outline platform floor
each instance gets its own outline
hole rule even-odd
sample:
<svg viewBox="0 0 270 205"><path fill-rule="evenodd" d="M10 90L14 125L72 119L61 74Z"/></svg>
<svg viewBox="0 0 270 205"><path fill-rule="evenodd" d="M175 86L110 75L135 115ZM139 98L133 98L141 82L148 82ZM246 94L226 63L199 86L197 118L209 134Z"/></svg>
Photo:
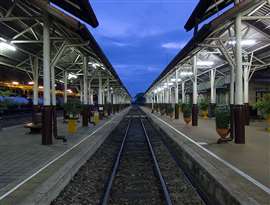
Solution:
<svg viewBox="0 0 270 205"><path fill-rule="evenodd" d="M1 203L1 197L28 178L57 157L92 133L106 124L109 120L113 120L123 113L119 113L109 117L109 118L102 120L97 126L89 125L89 127L81 127L81 122L78 123L78 130L76 134L72 135L67 133L67 125L62 119L58 118L58 136L66 136L67 142L63 144L62 140L54 140L53 145L47 146L41 145L41 134L29 134L29 130L25 128L21 125L5 128L0 133L0 205Z"/></svg>
<svg viewBox="0 0 270 205"><path fill-rule="evenodd" d="M199 118L199 127L193 127L190 125L186 125L181 116L179 120L172 119L166 116L162 116L158 113L154 113L154 115L190 138L210 151L215 154L226 162L227 162L234 166L249 176L253 178L265 186L270 190L270 134L264 130L265 124L257 122L251 122L251 125L246 127L246 144L235 144L234 142L230 142L225 144L217 144L218 136L215 130L215 121L210 119L206 120ZM147 108L142 109L148 113L151 113L151 110Z"/></svg>

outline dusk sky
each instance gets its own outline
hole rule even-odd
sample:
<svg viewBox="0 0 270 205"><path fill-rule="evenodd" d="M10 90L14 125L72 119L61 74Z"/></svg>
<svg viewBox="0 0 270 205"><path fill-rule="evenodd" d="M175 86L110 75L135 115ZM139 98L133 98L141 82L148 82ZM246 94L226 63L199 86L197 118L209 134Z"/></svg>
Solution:
<svg viewBox="0 0 270 205"><path fill-rule="evenodd" d="M100 24L97 29L90 28L92 33L102 48L132 96L139 92L144 92L152 82L161 72L192 36L192 32L187 33L184 29L184 25L199 0L92 0L91 3Z"/></svg>

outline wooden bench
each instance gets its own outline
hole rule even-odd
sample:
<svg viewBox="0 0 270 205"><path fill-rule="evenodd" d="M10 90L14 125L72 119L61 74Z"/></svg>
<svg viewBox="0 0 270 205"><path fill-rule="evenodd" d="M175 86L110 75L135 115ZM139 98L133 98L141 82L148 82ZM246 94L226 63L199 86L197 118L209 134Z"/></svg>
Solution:
<svg viewBox="0 0 270 205"><path fill-rule="evenodd" d="M24 125L24 127L30 129L30 134L39 133L41 132L42 126L42 114L40 113L36 113L33 117L33 122L28 123Z"/></svg>

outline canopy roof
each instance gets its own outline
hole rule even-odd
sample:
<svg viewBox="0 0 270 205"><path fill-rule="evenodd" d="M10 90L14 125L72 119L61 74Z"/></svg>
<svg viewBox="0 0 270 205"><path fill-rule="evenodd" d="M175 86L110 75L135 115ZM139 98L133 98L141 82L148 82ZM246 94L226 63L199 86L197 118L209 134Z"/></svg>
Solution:
<svg viewBox="0 0 270 205"><path fill-rule="evenodd" d="M76 19L59 9L53 5L49 4L42 0L20 0L16 1L8 0L0 4L0 42L7 42L14 46L16 50L0 49L0 68L8 69L16 69L25 72L31 81L33 77L33 58L37 57L39 60L39 67L40 77L43 76L42 70L43 50L43 14L45 10L49 13L50 27L51 53L52 64L57 58L59 54L60 56L55 66L55 70L56 82L62 83L64 71L77 76L77 78L70 80L69 85L71 84L76 87L79 87L81 79L83 75L83 57L87 56L89 60L89 64L88 69L89 77L92 81L92 88L98 87L98 79L101 74L103 81L103 85L109 78L111 87L117 92L125 93L129 95L127 90L114 69L98 44L85 25ZM88 1L78 1L78 7L82 6L86 3L90 6ZM59 1L50 1L64 6ZM68 10L71 14L74 11ZM69 0L69 3L74 2Z"/></svg>
<svg viewBox="0 0 270 205"><path fill-rule="evenodd" d="M230 4L234 2L234 0L200 0L199 2L193 11L192 14L185 25L185 29L188 31L189 31L199 24L203 21L212 16L229 5Z"/></svg>
<svg viewBox="0 0 270 205"><path fill-rule="evenodd" d="M94 27L97 27L99 24L92 8L89 2L89 0L50 0L50 1L66 11L70 13L83 21L84 21Z"/></svg>
<svg viewBox="0 0 270 205"><path fill-rule="evenodd" d="M234 20L236 15L240 12L244 15L242 28L243 36L243 45L244 65L250 66L252 75L256 71L267 68L270 64L270 54L269 50L270 46L270 21L266 19L258 18L259 17L267 15L270 11L270 7L267 1L255 0L247 0L228 10L224 13L201 28L198 32L176 56L152 84L146 92L152 91L167 81L167 78L174 78L176 70L179 72L188 71L192 72L192 58L196 53L199 63L200 64L205 64L206 61L210 65L203 65L198 65L199 84L209 80L209 71L216 68L217 74L217 78L221 78L224 83L229 83L229 74L232 66L234 66L234 54L233 56L235 42L234 33ZM189 83L191 82L191 77L182 77L182 81Z"/></svg>

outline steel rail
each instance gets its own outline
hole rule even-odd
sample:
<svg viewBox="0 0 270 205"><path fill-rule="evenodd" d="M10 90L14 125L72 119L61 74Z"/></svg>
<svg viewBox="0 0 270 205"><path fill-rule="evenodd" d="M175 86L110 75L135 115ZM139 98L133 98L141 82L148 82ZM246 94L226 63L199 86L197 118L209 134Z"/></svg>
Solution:
<svg viewBox="0 0 270 205"><path fill-rule="evenodd" d="M131 122L131 119L130 119L122 142L121 145L120 149L117 155L117 157L114 163L113 169L109 179L105 193L100 204L103 205L107 205L110 195L111 190L113 183L115 177L118 169L119 167L120 161L123 151L126 140L130 126Z"/></svg>
<svg viewBox="0 0 270 205"><path fill-rule="evenodd" d="M164 179L161 173L160 166L159 168L158 162L156 157L152 146L148 135L146 130L142 119L140 119L142 127L143 127L144 132L151 155L152 156L156 171L158 175L160 182L160 183L162 187L163 193L165 197L166 204L168 205L172 205L172 203L170 195Z"/></svg>

